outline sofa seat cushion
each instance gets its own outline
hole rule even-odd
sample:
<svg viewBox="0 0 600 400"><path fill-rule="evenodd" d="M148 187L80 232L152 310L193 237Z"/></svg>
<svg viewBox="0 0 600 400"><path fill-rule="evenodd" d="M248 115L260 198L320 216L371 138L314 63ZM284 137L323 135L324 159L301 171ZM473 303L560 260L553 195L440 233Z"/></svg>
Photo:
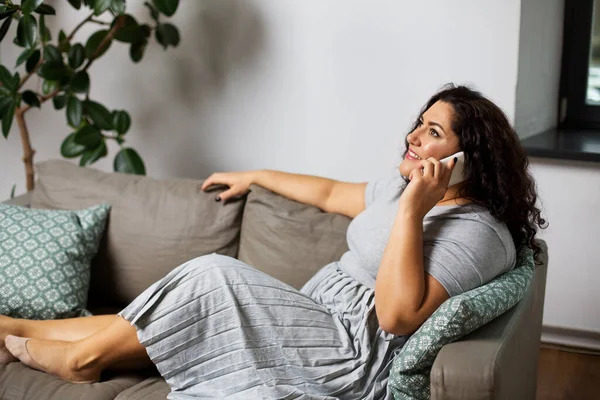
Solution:
<svg viewBox="0 0 600 400"><path fill-rule="evenodd" d="M226 188L221 185L210 192L201 191L201 181L182 179L157 180L148 177L118 173L106 173L90 168L82 168L64 160L54 160L36 164L38 180L32 195L31 204L33 208L78 209L105 202L112 206L105 237L101 243L98 255L92 262L89 302L91 307L124 307L145 289L180 264L193 258L215 252L219 254L236 257L244 202L245 198L223 204L215 201L215 196Z"/></svg>
<svg viewBox="0 0 600 400"><path fill-rule="evenodd" d="M246 201L243 218L238 259L298 289L322 267L329 263L339 260L347 250L346 231L351 220L345 216L324 212L315 207L293 201L259 186L253 185Z"/></svg>
<svg viewBox="0 0 600 400"><path fill-rule="evenodd" d="M167 396L170 392L170 388L162 377L151 377L125 390L118 395L114 400L166 400Z"/></svg>
<svg viewBox="0 0 600 400"><path fill-rule="evenodd" d="M133 373L122 373L113 377L106 377L103 381L93 384L76 384L67 382L52 375L32 369L19 362L15 362L5 365L0 365L0 399L13 400L69 400L73 399L96 400L114 400L119 393L143 381L146 377Z"/></svg>

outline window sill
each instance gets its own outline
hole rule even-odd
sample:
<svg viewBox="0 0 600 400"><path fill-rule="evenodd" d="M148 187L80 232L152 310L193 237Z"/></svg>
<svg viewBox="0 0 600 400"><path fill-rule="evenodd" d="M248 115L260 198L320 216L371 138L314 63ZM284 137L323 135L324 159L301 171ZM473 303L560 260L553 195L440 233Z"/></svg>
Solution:
<svg viewBox="0 0 600 400"><path fill-rule="evenodd" d="M584 161L600 162L600 132L589 130L567 130L554 128L527 138L521 141L528 155L535 157Z"/></svg>

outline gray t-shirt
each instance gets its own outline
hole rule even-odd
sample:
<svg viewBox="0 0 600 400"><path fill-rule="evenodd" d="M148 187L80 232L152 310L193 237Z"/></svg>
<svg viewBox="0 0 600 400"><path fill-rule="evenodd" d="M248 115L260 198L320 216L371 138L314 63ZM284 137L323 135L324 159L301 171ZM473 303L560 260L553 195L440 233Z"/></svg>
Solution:
<svg viewBox="0 0 600 400"><path fill-rule="evenodd" d="M442 284L451 297L487 283L495 277L514 268L516 260L516 249L511 235L506 225L495 220L486 208L478 205L468 204L464 205L436 206L426 215L423 222L424 254L424 269ZM351 222L347 232L348 251L343 255L338 263L340 268L355 279L370 288L374 288L377 271L391 231L398 209L399 198L403 190L404 182L399 172L390 178L369 182L365 192L366 209Z"/></svg>

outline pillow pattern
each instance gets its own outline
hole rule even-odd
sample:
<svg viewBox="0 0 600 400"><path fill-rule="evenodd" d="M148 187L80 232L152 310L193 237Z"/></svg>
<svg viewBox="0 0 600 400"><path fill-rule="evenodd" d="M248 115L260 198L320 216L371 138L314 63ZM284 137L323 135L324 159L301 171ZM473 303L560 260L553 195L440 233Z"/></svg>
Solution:
<svg viewBox="0 0 600 400"><path fill-rule="evenodd" d="M532 248L522 247L518 254L515 268L482 286L450 298L443 303L408 340L398 353L394 359L388 383L396 400L418 400L430 398L430 374L432 366L438 353L444 345L455 341L481 327L511 308L522 299L534 274L534 262Z"/></svg>
<svg viewBox="0 0 600 400"><path fill-rule="evenodd" d="M90 276L90 262L98 250L99 243L105 228L110 206L105 204L77 211L32 209L14 205L0 204L0 314L18 318L35 319L55 319L91 315L86 308Z"/></svg>

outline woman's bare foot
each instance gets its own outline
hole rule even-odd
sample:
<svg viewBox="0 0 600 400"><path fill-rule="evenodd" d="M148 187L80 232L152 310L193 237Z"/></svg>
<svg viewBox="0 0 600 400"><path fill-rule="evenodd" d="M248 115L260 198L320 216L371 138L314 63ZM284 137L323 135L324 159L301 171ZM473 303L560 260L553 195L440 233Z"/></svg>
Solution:
<svg viewBox="0 0 600 400"><path fill-rule="evenodd" d="M18 361L16 357L15 357L6 349L5 344L5 337L10 334L19 334L12 329L14 327L14 323L10 323L14 320L9 317L0 315L0 365Z"/></svg>
<svg viewBox="0 0 600 400"><path fill-rule="evenodd" d="M93 366L83 366L77 356L77 351L75 342L55 341L25 338L9 335L5 339L6 347L10 353L16 357L22 362L32 368L40 370L74 383L91 383L99 380L101 371L97 368Z"/></svg>

